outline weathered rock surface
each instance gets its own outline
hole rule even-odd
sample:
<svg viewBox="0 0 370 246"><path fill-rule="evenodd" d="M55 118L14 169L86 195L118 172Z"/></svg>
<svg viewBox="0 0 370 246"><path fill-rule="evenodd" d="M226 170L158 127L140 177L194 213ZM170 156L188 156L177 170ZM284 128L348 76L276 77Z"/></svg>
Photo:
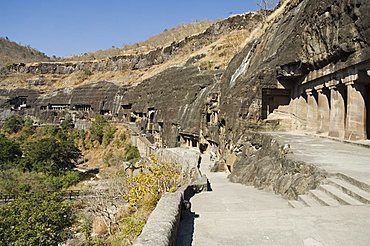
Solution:
<svg viewBox="0 0 370 246"><path fill-rule="evenodd" d="M178 42L174 42L166 47L161 47L144 54L126 55L111 57L104 60L76 62L48 62L28 64L22 63L10 65L0 70L0 74L16 73L45 74L69 74L78 71L88 71L93 72L98 71L102 72L107 71L116 71L128 69L141 69L160 64L166 61L180 52L185 48L194 51L203 47L218 39L221 34L225 34L235 30L245 29L251 31L254 27L253 23L261 22L263 14L251 12L243 15L238 15L232 16L224 20L218 22L208 28L202 33L188 37Z"/></svg>
<svg viewBox="0 0 370 246"><path fill-rule="evenodd" d="M299 194L304 194L310 190L315 189L326 176L326 172L312 165L297 161L293 161L285 156L290 149L286 146L282 146L272 137L266 134L251 132L244 136L242 151L239 156L239 160L234 164L230 179L232 181L254 186L262 189L269 190L282 195L287 198L292 199L296 199Z"/></svg>
<svg viewBox="0 0 370 246"><path fill-rule="evenodd" d="M284 13L277 18L260 37L251 40L245 47L230 63L221 81L220 118L226 120L226 134L230 140L236 142L241 129L240 125L246 120L255 120L261 117L262 88L275 88L281 83L285 85L290 83L290 79L303 79L307 74L316 70L325 68L332 72L366 61L370 59L369 44L370 21L369 23L370 3L364 0L356 1L323 1L301 0L299 1L290 1ZM253 105L258 104L259 114L254 113Z"/></svg>
<svg viewBox="0 0 370 246"><path fill-rule="evenodd" d="M130 87L118 87L112 83L104 82L69 90L29 97L27 91L0 91L0 103L9 109L20 107L21 103L16 100L27 97L27 106L24 113L37 116L44 122L57 122L67 114L71 114L78 118L89 118L97 114L103 114L113 119L130 122L138 126L139 130L150 135L148 138L159 147L175 147L186 141L194 147L198 145L205 150L216 147L217 157L230 166L240 154L240 146L245 146L248 136L244 129L259 128L262 115L262 88L288 88L292 93L305 88L295 88L292 84L297 83L301 85L305 80L310 82L325 75L329 79L339 71L368 63L370 59L370 24L369 20L370 2L363 0L328 0L322 1L304 0L282 1L281 7L287 4L281 13L275 12L266 29L262 28L247 40L246 46L230 63L226 71L203 71L193 66L191 58L187 65L182 67L172 67L138 85ZM106 61L67 63L20 64L9 67L7 72L40 73L68 73L78 70L93 70L99 71L128 69L139 69L161 63L186 46L197 49L216 39L222 33L241 28L252 30L255 23L262 21L262 15L249 13L245 15L234 16L212 26L204 32L168 46L145 54L110 58ZM296 163L285 162L284 166L279 169L280 158L276 152L267 153L262 150L251 156L243 156L234 168L232 177L248 173L246 177L237 177L241 181L250 182L262 187L268 187L291 198L302 191L292 189L301 182L302 187L314 187L317 180L310 180L305 175L312 176L316 171ZM365 73L363 80L369 80L369 73ZM202 59L201 55L195 59Z"/></svg>

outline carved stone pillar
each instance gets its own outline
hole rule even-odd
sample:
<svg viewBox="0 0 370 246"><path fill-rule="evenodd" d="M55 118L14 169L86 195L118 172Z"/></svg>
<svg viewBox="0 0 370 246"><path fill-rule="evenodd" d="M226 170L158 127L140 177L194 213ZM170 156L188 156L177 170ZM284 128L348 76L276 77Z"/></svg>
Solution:
<svg viewBox="0 0 370 246"><path fill-rule="evenodd" d="M345 105L343 97L339 91L338 92L337 86L340 82L336 80L329 81L326 85L330 90L331 102L330 117L329 136L341 138L344 138L345 128Z"/></svg>
<svg viewBox="0 0 370 246"><path fill-rule="evenodd" d="M345 135L345 139L354 140L362 140L367 138L366 130L366 105L365 100L363 96L365 90L364 85L354 82L358 79L358 75L352 75L345 77L342 81L347 87L347 113Z"/></svg>
<svg viewBox="0 0 370 246"><path fill-rule="evenodd" d="M297 99L296 106L296 124L297 124L295 129L301 130L305 130L307 125L307 103L306 99L302 96L301 96Z"/></svg>
<svg viewBox="0 0 370 246"><path fill-rule="evenodd" d="M312 89L308 89L306 90L307 98L307 125L306 130L310 131L311 132L316 132L318 124L317 117L317 102L313 94L313 90Z"/></svg>
<svg viewBox="0 0 370 246"><path fill-rule="evenodd" d="M317 120L318 124L317 133L329 134L330 118L330 106L328 96L323 92L324 88L324 85L320 85L315 87L316 92L317 90L318 96L318 109Z"/></svg>

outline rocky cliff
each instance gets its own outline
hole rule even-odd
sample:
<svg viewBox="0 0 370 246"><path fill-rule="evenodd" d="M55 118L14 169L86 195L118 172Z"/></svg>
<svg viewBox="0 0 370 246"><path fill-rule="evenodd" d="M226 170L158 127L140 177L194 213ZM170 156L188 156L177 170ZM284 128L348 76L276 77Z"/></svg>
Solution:
<svg viewBox="0 0 370 246"><path fill-rule="evenodd" d="M249 13L244 15L236 15L214 24L201 33L187 37L179 42L174 42L167 46L158 48L143 54L133 54L109 57L106 59L93 61L69 62L54 62L32 63L27 64L23 63L11 64L1 70L0 74L18 73L39 74L68 74L79 71L88 71L92 72L101 71L117 71L129 69L133 70L138 69L142 69L156 65L161 64L185 49L187 49L187 52L191 53L211 43L220 38L221 35L229 33L234 30L246 29L250 31L254 29L253 23L257 23L262 21L262 14Z"/></svg>
<svg viewBox="0 0 370 246"><path fill-rule="evenodd" d="M220 82L219 125L223 126L224 132L218 129L216 133L220 134L220 144L224 154L230 152L240 138L245 128L255 127L262 117L262 88L279 88L291 90L299 90L292 85L296 84L300 85L324 75L335 76L336 72L368 62L370 58L369 43L370 22L369 21L370 5L369 1L350 1L332 0L322 1L302 0L300 1L286 1L280 5L280 14L277 14L278 8L270 17L270 23L263 30L252 35L243 50L231 61Z"/></svg>
<svg viewBox="0 0 370 246"><path fill-rule="evenodd" d="M239 155L237 146L244 141L245 129L257 130L266 126L266 122L260 121L263 117L263 89L281 89L283 99L289 102L291 95L299 95L310 85L319 79L327 82L342 72L360 66L362 70L370 61L369 43L370 39L370 3L364 0L327 0L323 1L305 0L282 1L273 13L252 13L234 16L213 25L202 33L145 54L112 57L102 61L62 63L17 64L8 67L4 73L49 73L54 74L72 73L77 70L105 71L127 69L144 71L164 62L180 52L190 49L190 53L185 53L186 63L169 66L135 85L123 86L103 81L69 90L60 90L53 93L44 93L32 100L25 91L0 91L3 104L14 109L21 109L27 99L26 113L39 117L42 121L57 122L68 114L72 114L76 118L88 119L96 114L102 114L114 120L134 123L148 139L159 146L175 147L181 145L198 146L205 151L217 151L217 158L224 160L231 171L235 168L239 170L249 160ZM221 33L230 33L239 29L245 29L250 33L242 50L236 54L227 67L226 71L216 67L206 70L196 62L208 55L198 50L218 39ZM370 65L365 71L363 80L369 80Z"/></svg>

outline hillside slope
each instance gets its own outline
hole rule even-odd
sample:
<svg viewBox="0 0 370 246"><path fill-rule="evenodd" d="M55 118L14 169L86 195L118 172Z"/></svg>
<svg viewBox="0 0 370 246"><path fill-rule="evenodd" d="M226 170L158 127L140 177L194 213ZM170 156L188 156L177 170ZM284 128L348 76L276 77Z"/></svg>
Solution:
<svg viewBox="0 0 370 246"><path fill-rule="evenodd" d="M14 42L10 41L9 39L0 37L0 67L5 66L9 64L16 63L21 63L41 61L47 61L50 59L45 54L35 49L28 46L23 46Z"/></svg>
<svg viewBox="0 0 370 246"><path fill-rule="evenodd" d="M244 42L253 30L263 22L264 11L235 15L212 24L206 29L207 24L190 25L169 30L143 43L138 43L137 47L128 52L128 48L121 48L129 53L107 57L104 52L90 54L95 59L91 60L88 55L55 62L43 62L23 64L14 64L4 69L0 70L0 74L3 78L0 83L0 87L9 89L14 88L24 88L35 89L39 91L50 91L65 88L72 88L104 80L112 82L120 86L125 85L136 85L174 66L195 65L201 70L224 70L232 57L241 50ZM95 55L103 57L102 59L96 59ZM196 33L203 26L204 30ZM183 34L179 35L180 30ZM106 51L109 55L110 50Z"/></svg>
<svg viewBox="0 0 370 246"><path fill-rule="evenodd" d="M149 38L146 40L141 42L130 44L126 44L121 47L116 47L109 49L86 53L79 55L64 58L63 60L68 61L74 61L89 60L102 59L113 56L117 56L127 54L133 54L144 53L155 49L159 47L164 47L169 45L173 42L177 42L188 37L201 32L205 30L214 23L210 21L197 21L180 25L179 25L169 29L166 29L162 32Z"/></svg>

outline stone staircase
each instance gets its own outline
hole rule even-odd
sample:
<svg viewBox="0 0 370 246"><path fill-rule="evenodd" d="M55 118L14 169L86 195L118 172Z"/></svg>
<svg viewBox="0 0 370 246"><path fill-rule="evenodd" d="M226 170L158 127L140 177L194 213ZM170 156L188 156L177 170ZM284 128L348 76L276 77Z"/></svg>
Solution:
<svg viewBox="0 0 370 246"><path fill-rule="evenodd" d="M345 175L341 174L337 174L337 175L327 178L325 183L320 185L316 190L310 190L307 194L298 196L298 200L293 200L288 202L289 205L294 208L312 207L329 206L357 205L370 204L370 186Z"/></svg>

